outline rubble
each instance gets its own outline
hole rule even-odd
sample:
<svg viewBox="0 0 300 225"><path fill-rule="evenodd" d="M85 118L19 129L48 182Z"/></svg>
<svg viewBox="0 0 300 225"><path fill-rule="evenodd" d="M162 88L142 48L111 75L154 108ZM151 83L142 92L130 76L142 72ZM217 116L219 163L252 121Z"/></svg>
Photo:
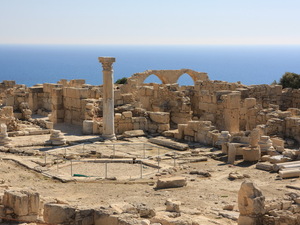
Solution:
<svg viewBox="0 0 300 225"><path fill-rule="evenodd" d="M162 178L158 179L156 186L156 189L171 188L176 188L183 187L187 185L187 181L185 177L170 177L168 178Z"/></svg>
<svg viewBox="0 0 300 225"><path fill-rule="evenodd" d="M64 145L66 144L66 140L64 136L61 131L57 130L51 130L50 140L47 142L50 143L52 145L58 146L59 145Z"/></svg>

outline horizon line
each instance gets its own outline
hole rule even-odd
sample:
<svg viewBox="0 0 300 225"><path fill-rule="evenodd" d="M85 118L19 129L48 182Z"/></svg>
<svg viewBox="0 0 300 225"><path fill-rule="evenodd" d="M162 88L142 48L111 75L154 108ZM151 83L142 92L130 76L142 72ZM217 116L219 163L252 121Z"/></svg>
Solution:
<svg viewBox="0 0 300 225"><path fill-rule="evenodd" d="M73 44L67 43L0 43L1 46L6 45L19 45L26 46L43 46L47 45L52 46L300 46L300 43L296 44L275 44L259 43L255 44L251 43L245 44L101 44L97 43L99 44L92 43L94 44L86 43L77 43Z"/></svg>

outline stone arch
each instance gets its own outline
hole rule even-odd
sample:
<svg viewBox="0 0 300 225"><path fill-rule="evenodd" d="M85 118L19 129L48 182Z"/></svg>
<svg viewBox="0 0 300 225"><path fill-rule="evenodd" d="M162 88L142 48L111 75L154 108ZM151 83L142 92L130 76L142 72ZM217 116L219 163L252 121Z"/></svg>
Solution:
<svg viewBox="0 0 300 225"><path fill-rule="evenodd" d="M184 74L181 74L178 78L176 82L177 83L179 84L179 80L182 79L184 78L182 77L188 77L188 81L182 84L183 86L187 86L188 84L188 86L193 85L195 85L195 81L192 76L187 73L182 73ZM192 83L190 85L189 83L191 82L189 82L191 79Z"/></svg>
<svg viewBox="0 0 300 225"><path fill-rule="evenodd" d="M186 73L187 74L191 76L191 77L194 81L194 83L198 80L202 80L204 81L209 80L207 73L199 72L193 70L187 69L182 69L180 70L148 70L144 72L133 74L129 79L128 77L128 82L133 84L133 83L138 86L142 85L145 79L149 76L153 74L157 76L162 82L164 84L170 84L177 83L178 80L180 76Z"/></svg>
<svg viewBox="0 0 300 225"><path fill-rule="evenodd" d="M154 76L154 77L158 78L161 82L163 85L163 79L155 74L151 74L146 77L145 78L143 81L144 85L145 83L145 81L149 78ZM157 83L155 82L148 82L151 83Z"/></svg>

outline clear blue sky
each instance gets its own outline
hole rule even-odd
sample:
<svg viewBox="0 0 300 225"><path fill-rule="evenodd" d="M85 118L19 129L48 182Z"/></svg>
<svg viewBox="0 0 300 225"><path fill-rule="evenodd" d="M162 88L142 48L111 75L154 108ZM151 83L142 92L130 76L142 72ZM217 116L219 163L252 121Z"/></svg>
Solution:
<svg viewBox="0 0 300 225"><path fill-rule="evenodd" d="M40 0L0 0L0 44L148 44L254 44L300 44L300 0L294 0L174 0Z"/></svg>

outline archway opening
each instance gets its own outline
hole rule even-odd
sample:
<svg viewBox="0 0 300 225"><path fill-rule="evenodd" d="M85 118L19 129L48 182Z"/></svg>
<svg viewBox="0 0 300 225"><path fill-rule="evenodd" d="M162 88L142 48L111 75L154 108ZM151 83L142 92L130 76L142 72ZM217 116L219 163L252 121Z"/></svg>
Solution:
<svg viewBox="0 0 300 225"><path fill-rule="evenodd" d="M177 83L181 86L189 86L193 85L192 86L194 85L194 81L190 75L185 73L181 75L177 81Z"/></svg>
<svg viewBox="0 0 300 225"><path fill-rule="evenodd" d="M153 74L149 76L144 80L143 84L144 83L153 83L162 84L162 82L156 75Z"/></svg>

